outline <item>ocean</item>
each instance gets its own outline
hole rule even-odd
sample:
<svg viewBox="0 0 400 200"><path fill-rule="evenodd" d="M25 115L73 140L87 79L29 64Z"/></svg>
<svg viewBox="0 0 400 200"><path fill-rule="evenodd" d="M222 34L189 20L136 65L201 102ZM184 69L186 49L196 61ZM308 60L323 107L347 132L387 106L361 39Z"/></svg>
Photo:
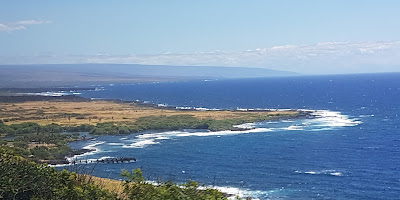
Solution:
<svg viewBox="0 0 400 200"><path fill-rule="evenodd" d="M94 169L93 175L107 178L120 179L121 169L141 168L145 177L150 181L171 180L180 183L193 180L210 187L215 187L225 192L243 197L249 196L255 199L399 199L400 191L400 117L400 73L385 74L336 75L246 79L203 80L180 82L133 84L98 86L97 90L81 92L80 96L101 99L116 99L147 102L161 106L224 109L299 109L314 110L316 118L308 119L285 120L277 122L261 122L242 125L255 128L250 131L232 132L234 131L209 132L205 130L187 130L163 132L149 132L120 136L99 136L92 140L69 143L72 148L88 148L97 150L72 159L92 159L135 156L138 162L118 164L83 164L79 166L88 170ZM70 165L58 168L71 168Z"/></svg>

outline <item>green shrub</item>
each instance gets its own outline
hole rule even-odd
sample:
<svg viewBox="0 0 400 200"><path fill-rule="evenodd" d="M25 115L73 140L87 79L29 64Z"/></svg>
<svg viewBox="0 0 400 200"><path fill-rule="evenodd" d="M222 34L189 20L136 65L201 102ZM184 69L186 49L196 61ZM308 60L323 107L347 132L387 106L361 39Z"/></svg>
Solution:
<svg viewBox="0 0 400 200"><path fill-rule="evenodd" d="M140 169L134 169L131 174L126 170L122 170L121 176L126 179L123 185L124 187L124 192L125 196L129 199L136 200L138 199L143 200L174 200L178 199L193 200L222 200L226 199L222 193L217 190L213 189L199 189L198 183L191 181L185 184L181 185L177 185L170 181L154 185L145 181L143 177Z"/></svg>
<svg viewBox="0 0 400 200"><path fill-rule="evenodd" d="M12 144L16 147L23 148L24 149L28 148L28 142L24 141L16 141Z"/></svg>
<svg viewBox="0 0 400 200"><path fill-rule="evenodd" d="M0 153L0 198L3 199L82 199L86 200L93 199L118 199L116 195L100 189L99 187L92 182L83 179L79 179L78 175L74 173L70 173L65 170L59 172L53 168L46 165L33 163L19 156L12 155L5 153Z"/></svg>
<svg viewBox="0 0 400 200"><path fill-rule="evenodd" d="M8 142L3 140L0 140L0 146L4 146L8 144Z"/></svg>

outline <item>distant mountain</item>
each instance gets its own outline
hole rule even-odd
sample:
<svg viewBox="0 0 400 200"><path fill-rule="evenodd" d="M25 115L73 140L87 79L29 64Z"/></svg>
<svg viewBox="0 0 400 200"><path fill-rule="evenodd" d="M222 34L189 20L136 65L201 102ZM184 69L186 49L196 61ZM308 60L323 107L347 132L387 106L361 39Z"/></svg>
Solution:
<svg viewBox="0 0 400 200"><path fill-rule="evenodd" d="M300 74L292 72L274 70L257 68L233 67L201 66L175 66L153 65L123 64L43 64L41 65L0 65L0 87L11 87L15 84L19 85L34 84L53 86L68 86L85 83L84 85L91 83L138 82L179 80L202 79L231 78L247 78L266 77L289 76L295 76Z"/></svg>
<svg viewBox="0 0 400 200"><path fill-rule="evenodd" d="M172 66L150 65L101 65L97 64L92 66L103 71L107 71L116 73L120 71L123 73L127 73L133 75L151 76L160 77L195 77L218 78L242 78L261 77L284 76L293 76L298 74L291 72L281 71L266 69L256 68L234 67L203 66Z"/></svg>

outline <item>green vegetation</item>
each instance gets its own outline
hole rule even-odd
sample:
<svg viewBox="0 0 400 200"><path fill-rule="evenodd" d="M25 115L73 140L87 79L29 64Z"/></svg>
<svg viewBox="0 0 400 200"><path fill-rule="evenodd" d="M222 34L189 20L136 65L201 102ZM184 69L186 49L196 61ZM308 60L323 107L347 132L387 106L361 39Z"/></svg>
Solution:
<svg viewBox="0 0 400 200"><path fill-rule="evenodd" d="M261 115L247 116L244 118L238 118L215 120L217 119L201 119L194 117L190 115L154 116L148 116L139 118L128 126L115 124L111 122L99 123L90 130L91 134L99 135L110 134L123 134L132 133L151 130L169 130L192 129L207 129L211 131L234 130L242 130L233 126L236 125L253 122L261 121L265 121L275 119L291 117L296 117L292 114L277 114L275 115Z"/></svg>
<svg viewBox="0 0 400 200"><path fill-rule="evenodd" d="M33 110L28 102L25 108L13 105L6 107L13 111L1 108L9 116L0 120L0 162L0 199L137 199L141 200L154 199L209 199L227 199L222 193L216 190L199 187L199 184L193 181L180 185L170 182L160 182L156 185L144 181L141 170L137 169L131 173L125 170L120 175L126 179L123 183L123 190L112 192L106 191L96 180L100 179L75 172L71 173L64 170L60 172L42 163L51 163L56 164L65 162L65 156L85 151L75 152L66 144L71 141L87 139L76 132L88 132L94 135L126 134L152 130L206 129L211 131L232 130L242 130L233 126L245 123L303 116L298 112L252 112L218 111L209 113L190 111L179 111L152 109L143 110L131 107L131 105L101 103L96 106L81 103L79 107L74 104L69 104L56 107L47 105L37 106ZM109 110L119 110L118 114L124 121L114 121L114 115L108 114ZM95 125L84 124L92 120L97 118L99 123ZM4 123L18 122L14 120L26 120L22 123L8 125ZM48 109L53 109L53 115L41 116L50 113ZM95 108L100 109L93 113L88 111ZM73 113L69 111L77 109L81 113ZM104 105L108 106L107 112L104 111ZM86 116L91 116L86 122Z"/></svg>
<svg viewBox="0 0 400 200"><path fill-rule="evenodd" d="M226 199L222 193L217 190L211 189L199 189L199 184L191 180L187 184L179 185L169 182L161 183L155 185L145 182L142 173L139 169L135 169L132 174L125 170L120 174L127 179L123 184L123 192L120 194L106 190L101 188L99 184L86 175L79 174L74 172L71 173L65 170L59 172L53 168L43 164L37 164L22 157L11 147L0 147L0 199L81 199L85 200L110 199L145 200L173 200L177 199L198 200L219 200Z"/></svg>
<svg viewBox="0 0 400 200"><path fill-rule="evenodd" d="M270 120L275 119L289 117L294 115L275 114L277 115L267 115L259 116L261 115L247 116L244 118L220 119L222 120L212 119L201 119L188 115L159 116L152 116L142 117L136 120L131 127L131 132L136 132L148 130L168 130L191 129L207 129L211 131L232 130L240 130L239 128L235 128L234 125L253 122Z"/></svg>
<svg viewBox="0 0 400 200"><path fill-rule="evenodd" d="M63 129L60 125L56 124L52 124L41 126L37 123L27 122L19 124L15 124L7 125L1 122L0 123L0 135L10 135L8 136L15 135L35 134L46 133L58 133L62 131Z"/></svg>
<svg viewBox="0 0 400 200"><path fill-rule="evenodd" d="M0 147L0 198L3 199L86 199L118 199L117 195L101 189L92 182L84 179L78 174L74 173L70 173L65 170L59 172L53 168L42 164L37 164L14 154L16 152L10 152Z"/></svg>
<svg viewBox="0 0 400 200"><path fill-rule="evenodd" d="M168 182L159 183L156 185L146 182L143 177L140 169L135 169L131 174L126 170L122 170L121 176L127 178L124 182L124 192L128 199L153 200L174 200L178 199L193 200L205 199L210 200L222 200L227 198L219 191L214 189L205 188L207 189L199 189L199 184L194 181L189 181L188 183L181 185L177 185L170 181Z"/></svg>
<svg viewBox="0 0 400 200"><path fill-rule="evenodd" d="M126 134L152 130L169 130L192 129L207 129L211 131L234 130L242 130L233 126L240 124L259 121L263 121L281 118L294 117L294 114L280 114L272 115L268 114L264 115L250 113L244 117L240 118L220 119L221 120L207 118L203 119L198 118L191 115L153 116L140 117L134 122L127 124L115 123L111 122L99 123L92 125L82 124L78 126L61 126L57 124L40 125L32 122L26 122L19 124L15 124L7 125L0 121L0 136L14 137L14 140L10 142L2 141L0 145L12 145L17 148L25 150L32 160L39 162L47 162L57 160L64 160L64 157L72 152L71 148L66 143L70 141L85 139L85 137L79 137L78 132L88 132L94 135L105 135ZM67 134L63 132L72 132Z"/></svg>
<svg viewBox="0 0 400 200"><path fill-rule="evenodd" d="M88 132L91 134L96 135L101 135L120 134L128 134L132 132L131 129L126 126L118 126L111 122L107 122L103 123L97 123L97 125L91 128L92 129Z"/></svg>
<svg viewBox="0 0 400 200"><path fill-rule="evenodd" d="M38 162L42 161L51 160L64 160L66 155L70 154L72 151L70 147L67 144L68 141L78 140L83 138L80 138L78 133L61 134L63 133L60 133L66 129L56 124L52 124L41 126L35 123L28 122L26 123L7 125L3 123L0 123L0 135L10 136L14 136L14 140L9 142L5 141L0 142L3 145L11 145L17 150L21 153L20 155L26 158L29 156L31 160ZM84 125L80 128L86 128Z"/></svg>
<svg viewBox="0 0 400 200"><path fill-rule="evenodd" d="M133 125L132 128L134 131L157 130L168 130L189 129L187 128L196 129L207 129L208 127L206 120L201 120L192 116L188 115L174 115L172 116L149 116L138 118Z"/></svg>

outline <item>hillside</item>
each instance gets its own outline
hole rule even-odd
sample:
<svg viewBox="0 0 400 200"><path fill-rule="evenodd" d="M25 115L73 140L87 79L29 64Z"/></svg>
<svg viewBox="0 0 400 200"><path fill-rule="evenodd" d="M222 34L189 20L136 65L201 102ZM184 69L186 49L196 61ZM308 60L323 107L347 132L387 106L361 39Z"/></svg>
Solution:
<svg viewBox="0 0 400 200"><path fill-rule="evenodd" d="M282 76L294 76L299 74L291 72L273 70L257 68L231 67L195 66L173 66L151 65L123 64L45 64L43 65L0 65L0 87L4 88L11 87L46 87L69 86L88 86L94 84L123 83L134 82L174 81L179 80L204 79L239 78L271 77Z"/></svg>

